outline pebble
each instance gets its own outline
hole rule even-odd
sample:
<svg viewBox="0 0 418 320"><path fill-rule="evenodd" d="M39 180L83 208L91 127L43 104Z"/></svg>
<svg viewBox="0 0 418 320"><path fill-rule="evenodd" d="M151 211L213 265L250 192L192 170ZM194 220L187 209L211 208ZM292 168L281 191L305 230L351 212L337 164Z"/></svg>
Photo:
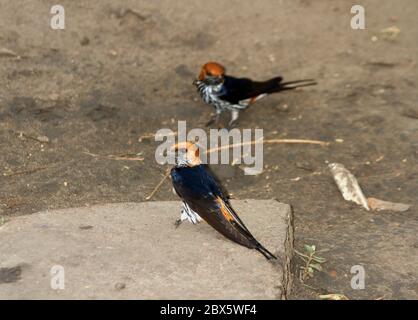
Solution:
<svg viewBox="0 0 418 320"><path fill-rule="evenodd" d="M39 136L36 138L39 142L46 143L47 143L51 140L46 136Z"/></svg>
<svg viewBox="0 0 418 320"><path fill-rule="evenodd" d="M80 44L83 46L85 46L89 44L90 43L90 39L87 37L85 36L81 39Z"/></svg>
<svg viewBox="0 0 418 320"><path fill-rule="evenodd" d="M54 101L58 100L59 96L57 93L54 93L50 94L48 98L53 101Z"/></svg>
<svg viewBox="0 0 418 320"><path fill-rule="evenodd" d="M122 290L126 288L126 284L124 283L116 283L115 285L115 289L118 290Z"/></svg>

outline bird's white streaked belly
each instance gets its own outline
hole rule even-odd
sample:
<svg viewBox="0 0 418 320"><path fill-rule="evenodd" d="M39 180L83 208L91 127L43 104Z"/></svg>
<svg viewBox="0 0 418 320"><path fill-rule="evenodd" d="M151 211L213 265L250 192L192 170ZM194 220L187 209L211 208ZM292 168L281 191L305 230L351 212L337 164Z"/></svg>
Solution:
<svg viewBox="0 0 418 320"><path fill-rule="evenodd" d="M205 102L215 107L215 109L219 112L236 110L237 109L245 109L249 104L244 102L237 104L232 104L219 98L219 93L222 89L222 85L213 86L207 85L202 82L197 84L199 93L204 101Z"/></svg>
<svg viewBox="0 0 418 320"><path fill-rule="evenodd" d="M181 214L180 219L182 222L187 220L193 224L196 224L201 222L202 220L203 219L186 204L188 203L183 202L183 206L181 210Z"/></svg>

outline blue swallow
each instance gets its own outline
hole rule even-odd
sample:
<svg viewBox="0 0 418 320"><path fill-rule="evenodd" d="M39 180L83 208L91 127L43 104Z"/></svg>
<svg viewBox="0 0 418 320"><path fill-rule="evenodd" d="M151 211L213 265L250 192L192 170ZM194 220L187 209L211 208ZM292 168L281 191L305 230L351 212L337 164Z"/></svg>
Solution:
<svg viewBox="0 0 418 320"><path fill-rule="evenodd" d="M245 247L259 251L266 259L277 259L274 255L259 243L250 232L238 215L232 207L223 188L208 168L201 161L198 147L194 144L190 142L182 142L172 147L176 153L176 164L171 171L171 176L173 185L175 192L183 201L182 219L196 223L203 219L217 231L227 238Z"/></svg>

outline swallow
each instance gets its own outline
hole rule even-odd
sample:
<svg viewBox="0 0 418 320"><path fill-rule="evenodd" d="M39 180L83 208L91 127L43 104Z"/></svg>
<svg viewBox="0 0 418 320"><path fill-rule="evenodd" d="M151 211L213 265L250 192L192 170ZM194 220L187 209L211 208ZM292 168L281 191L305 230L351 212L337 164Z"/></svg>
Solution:
<svg viewBox="0 0 418 320"><path fill-rule="evenodd" d="M231 112L231 119L228 125L230 127L236 126L240 111L245 109L267 95L301 87L316 85L317 83L312 79L299 80L287 82L283 82L283 78L280 76L275 77L266 81L254 81L248 78L238 78L227 75L225 67L216 62L208 62L202 66L199 76L193 83L197 88L199 94L204 102L214 107L215 113L206 125L209 126L214 123L218 124L222 112L227 111Z"/></svg>
<svg viewBox="0 0 418 320"><path fill-rule="evenodd" d="M248 248L257 250L267 259L277 259L274 255L259 243L250 232L238 215L232 207L223 188L207 166L202 164L199 154L199 148L194 144L190 142L182 142L173 146L173 151L176 152L176 164L170 172L173 186L175 193L180 197L183 202L182 214L183 218L195 223L202 219L217 231L230 240Z"/></svg>

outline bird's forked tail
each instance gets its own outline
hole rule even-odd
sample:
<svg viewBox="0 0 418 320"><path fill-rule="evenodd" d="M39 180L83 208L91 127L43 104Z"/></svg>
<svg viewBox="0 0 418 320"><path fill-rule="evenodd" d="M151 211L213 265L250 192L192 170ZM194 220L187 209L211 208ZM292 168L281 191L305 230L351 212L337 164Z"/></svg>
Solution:
<svg viewBox="0 0 418 320"><path fill-rule="evenodd" d="M287 90L293 90L297 88L316 85L318 83L313 79L308 79L298 80L294 81L282 82L283 78L281 77L276 77L266 81L258 83L255 93L266 93L268 94L275 93Z"/></svg>
<svg viewBox="0 0 418 320"><path fill-rule="evenodd" d="M276 259L278 258L274 255L259 243L256 244L258 245L254 248L258 251L268 260L272 259Z"/></svg>
<svg viewBox="0 0 418 320"><path fill-rule="evenodd" d="M291 90L302 87L317 85L317 82L313 79L304 79L302 80L291 81L285 82L280 82L278 91L289 90Z"/></svg>

